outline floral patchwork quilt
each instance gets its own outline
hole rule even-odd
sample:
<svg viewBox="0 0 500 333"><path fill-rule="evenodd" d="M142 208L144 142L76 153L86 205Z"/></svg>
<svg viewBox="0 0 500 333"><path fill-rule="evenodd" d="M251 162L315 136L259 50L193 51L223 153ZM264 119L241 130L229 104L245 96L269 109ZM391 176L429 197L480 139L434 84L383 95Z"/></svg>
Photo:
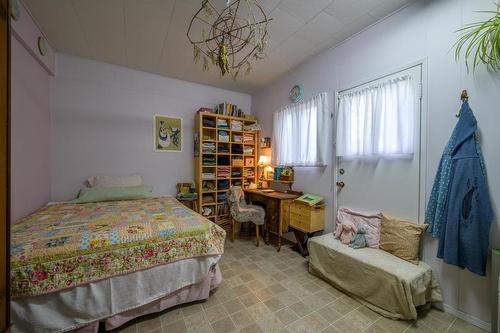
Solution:
<svg viewBox="0 0 500 333"><path fill-rule="evenodd" d="M164 264L188 258L222 254L224 249L225 231L218 226L184 206L172 197L156 197L147 199L77 204L66 203L49 205L12 225L11 230L11 297L33 296L44 294Z"/></svg>

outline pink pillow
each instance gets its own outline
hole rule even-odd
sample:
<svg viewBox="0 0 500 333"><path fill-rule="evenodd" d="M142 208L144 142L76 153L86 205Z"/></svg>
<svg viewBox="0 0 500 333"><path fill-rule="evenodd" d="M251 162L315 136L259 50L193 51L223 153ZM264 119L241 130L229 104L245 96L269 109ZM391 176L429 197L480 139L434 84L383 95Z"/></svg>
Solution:
<svg viewBox="0 0 500 333"><path fill-rule="evenodd" d="M362 224L364 227L366 232L365 237L367 242L367 246L373 248L379 248L382 213L371 214L356 212L346 208L339 208L337 215L337 224L343 224L347 222L352 223L358 228Z"/></svg>

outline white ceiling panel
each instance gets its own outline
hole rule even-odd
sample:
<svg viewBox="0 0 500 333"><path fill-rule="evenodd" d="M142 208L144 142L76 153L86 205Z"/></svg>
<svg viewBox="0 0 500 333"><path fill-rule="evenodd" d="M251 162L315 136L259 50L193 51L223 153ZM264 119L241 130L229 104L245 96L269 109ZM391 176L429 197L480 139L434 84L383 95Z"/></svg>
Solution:
<svg viewBox="0 0 500 333"><path fill-rule="evenodd" d="M308 21L317 15L332 3L332 0L306 0L308 1L300 0L284 0L279 3L278 8L285 11L291 15L301 19L306 22Z"/></svg>
<svg viewBox="0 0 500 333"><path fill-rule="evenodd" d="M174 13L171 20L163 42L160 60L157 66L157 69L160 74L168 75L167 73L177 78L182 78L189 66L200 66L193 63L193 48L188 39L186 34L189 25L189 21L194 11L197 9L195 5L197 1L176 1L174 8Z"/></svg>
<svg viewBox="0 0 500 333"><path fill-rule="evenodd" d="M314 42L292 36L283 43L276 49L272 51L269 55L270 59L277 58L281 59L282 63L289 69L293 68L296 65L301 62L306 58L311 55L314 46Z"/></svg>
<svg viewBox="0 0 500 333"><path fill-rule="evenodd" d="M337 33L343 29L343 25L338 19L333 17L327 13L321 12L314 18L301 28L295 35L297 37L306 40L315 45L320 43L330 38L333 33Z"/></svg>
<svg viewBox="0 0 500 333"><path fill-rule="evenodd" d="M82 57L91 57L88 46L85 39L83 31L80 26L73 7L70 1L64 0L25 0L28 7L31 13L35 18L40 29L48 36L50 36L50 43L56 45L63 45L67 53L80 55ZM54 11L54 7L59 9ZM52 20L47 20L48 16Z"/></svg>
<svg viewBox="0 0 500 333"><path fill-rule="evenodd" d="M261 5L272 20L269 25L267 55L265 59L253 64L253 71L248 75L242 75L235 81L230 78L221 78L219 72L211 65L209 71L203 71L201 62L194 64L193 59L193 48L186 35L189 23L195 12L200 8L202 0L22 0L52 45L57 51L181 79L244 92L252 92L266 85L312 56L339 43L373 23L413 1L409 0L262 0ZM218 8L223 8L227 0L212 0ZM201 27L194 33L201 36Z"/></svg>
<svg viewBox="0 0 500 333"><path fill-rule="evenodd" d="M173 12L174 0L151 0L147 1L141 0L125 0L125 44L128 63L135 68L151 72L155 71L159 63L164 40L168 30L169 25Z"/></svg>
<svg viewBox="0 0 500 333"><path fill-rule="evenodd" d="M83 32L91 53L95 59L101 60L105 62L114 63L119 65L123 65L127 64L127 58L126 54L124 4L124 0L87 0L83 1L79 0L73 0L72 4L76 13L77 19Z"/></svg>
<svg viewBox="0 0 500 333"><path fill-rule="evenodd" d="M325 12L333 17L343 24L348 24L358 19L362 16L370 12L371 10L380 6L385 2L392 1L390 0L335 0L332 4L325 9ZM399 1L402 2L403 0Z"/></svg>
<svg viewBox="0 0 500 333"><path fill-rule="evenodd" d="M384 17L397 10L403 6L401 5L405 5L411 2L411 0L386 0L378 6L371 8L369 12L370 15L375 18L379 18Z"/></svg>
<svg viewBox="0 0 500 333"><path fill-rule="evenodd" d="M285 11L277 8L270 13L272 20L269 24L268 30L269 36L268 46L271 49L278 46L285 40L291 36L299 30L305 23L305 21L291 15Z"/></svg>

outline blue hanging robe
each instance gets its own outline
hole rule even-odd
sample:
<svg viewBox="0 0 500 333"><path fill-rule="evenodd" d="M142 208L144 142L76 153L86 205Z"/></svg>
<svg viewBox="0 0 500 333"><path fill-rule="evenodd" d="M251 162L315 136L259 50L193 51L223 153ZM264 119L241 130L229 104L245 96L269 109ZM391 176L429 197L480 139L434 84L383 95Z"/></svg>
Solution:
<svg viewBox="0 0 500 333"><path fill-rule="evenodd" d="M437 198L432 195L428 207L435 207L433 211L428 210L426 218L432 227L431 232L440 236L437 257L442 258L446 263L469 269L472 272L484 276L486 272L486 265L489 248L489 235L493 214L486 179L485 165L476 134L477 122L466 100L462 106L459 119L443 155L433 189L438 187ZM439 207L443 208L439 212Z"/></svg>

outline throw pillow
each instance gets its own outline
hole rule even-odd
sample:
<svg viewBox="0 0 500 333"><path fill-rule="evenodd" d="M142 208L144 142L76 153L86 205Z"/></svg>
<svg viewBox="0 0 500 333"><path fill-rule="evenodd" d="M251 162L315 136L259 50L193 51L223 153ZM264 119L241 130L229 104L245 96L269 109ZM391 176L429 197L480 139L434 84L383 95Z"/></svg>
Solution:
<svg viewBox="0 0 500 333"><path fill-rule="evenodd" d="M412 222L400 220L399 219L383 215L382 218L382 225L380 237L380 249L384 250L398 257L414 264L418 265L419 261L419 251L421 238L427 227L427 224L419 224Z"/></svg>

